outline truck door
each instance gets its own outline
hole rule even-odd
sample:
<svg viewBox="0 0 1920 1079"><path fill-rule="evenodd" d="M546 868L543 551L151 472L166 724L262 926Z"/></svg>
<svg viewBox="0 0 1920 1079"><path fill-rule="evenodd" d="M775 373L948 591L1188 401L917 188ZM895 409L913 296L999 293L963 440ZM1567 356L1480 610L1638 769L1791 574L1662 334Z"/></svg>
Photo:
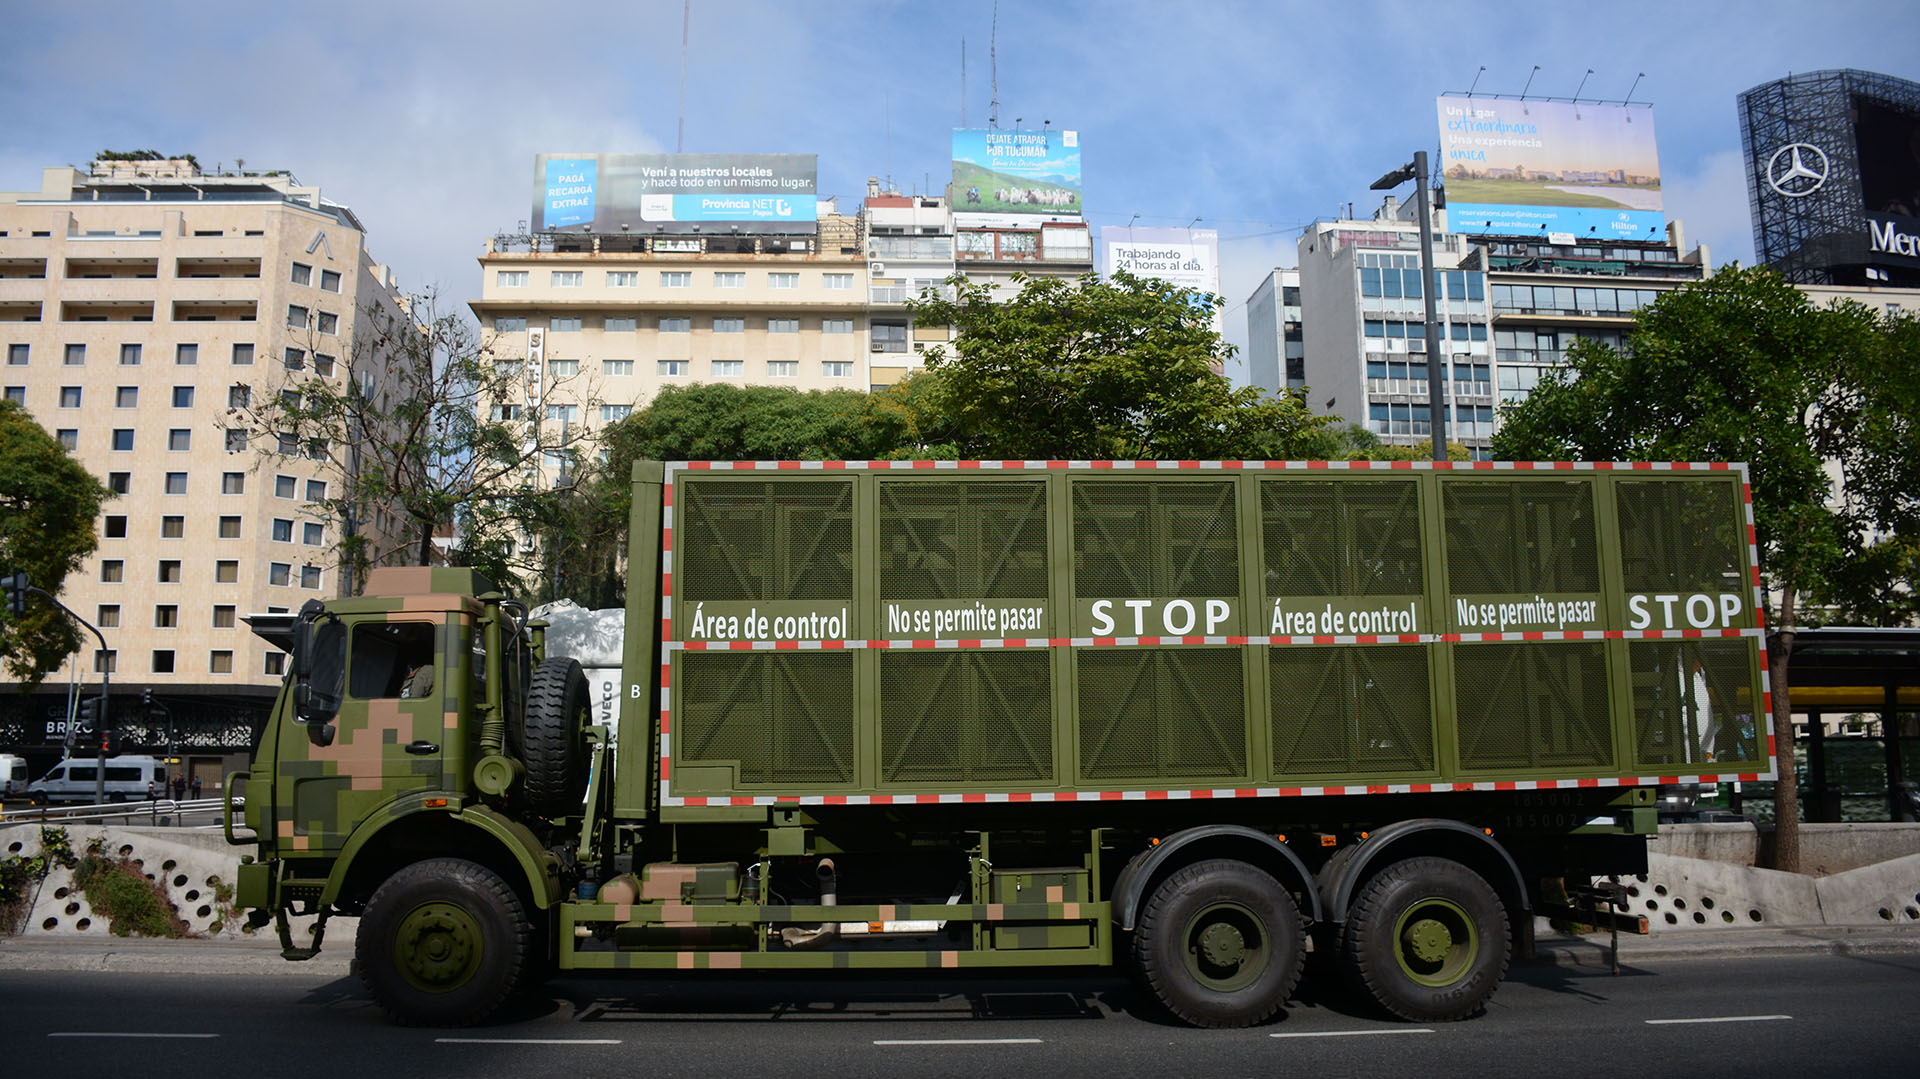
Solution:
<svg viewBox="0 0 1920 1079"><path fill-rule="evenodd" d="M322 746L307 737L282 738L283 761L306 761L281 770L292 783L292 817L276 822L283 838L291 839L294 850L337 850L354 828L382 805L410 791L442 788L448 724L448 636L452 631L443 615L393 613L349 625L346 680L331 742Z"/></svg>

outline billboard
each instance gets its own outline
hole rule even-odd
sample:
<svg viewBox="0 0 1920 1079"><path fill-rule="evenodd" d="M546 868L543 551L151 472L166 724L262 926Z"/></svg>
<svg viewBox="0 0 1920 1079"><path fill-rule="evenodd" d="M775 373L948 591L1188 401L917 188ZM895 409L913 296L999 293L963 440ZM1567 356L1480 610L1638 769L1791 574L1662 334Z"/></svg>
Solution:
<svg viewBox="0 0 1920 1079"><path fill-rule="evenodd" d="M817 156L793 154L540 154L536 156L532 218L534 231L583 227L594 232L617 232L624 226L634 232L692 233L701 229L763 233L812 232L817 220Z"/></svg>
<svg viewBox="0 0 1920 1079"><path fill-rule="evenodd" d="M1920 266L1920 115L1858 95L1853 98L1854 132L1858 155L1862 202L1868 225L1868 262Z"/></svg>
<svg viewBox="0 0 1920 1079"><path fill-rule="evenodd" d="M994 129L954 129L952 143L953 169L952 205L958 227L1035 227L1044 220L1078 220L1083 212L1079 137L1076 130L1006 131Z"/></svg>
<svg viewBox="0 0 1920 1079"><path fill-rule="evenodd" d="M1441 163L1447 196L1449 230L1462 234L1492 233L1543 236L1546 232L1569 233L1581 238L1653 240L1663 238L1661 185L1650 106L1491 99L1444 94L1438 100Z"/></svg>
<svg viewBox="0 0 1920 1079"><path fill-rule="evenodd" d="M1124 270L1137 277L1157 279L1182 287L1213 294L1219 294L1218 237L1216 230L1173 228L1131 228L1124 226L1104 226L1101 230L1104 274L1111 276L1116 270Z"/></svg>

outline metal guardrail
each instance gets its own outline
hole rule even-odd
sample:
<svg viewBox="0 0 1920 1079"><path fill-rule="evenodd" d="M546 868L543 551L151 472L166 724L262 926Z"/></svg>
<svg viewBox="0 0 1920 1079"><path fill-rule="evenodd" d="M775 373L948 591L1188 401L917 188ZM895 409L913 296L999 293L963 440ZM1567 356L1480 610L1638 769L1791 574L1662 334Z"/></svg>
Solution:
<svg viewBox="0 0 1920 1079"><path fill-rule="evenodd" d="M113 820L132 822L138 817L157 821L161 815L176 817L195 812L220 813L224 802L219 797L193 800L156 799L99 805L75 805L59 806L18 803L0 807L0 824L39 822L52 824L86 822L103 822Z"/></svg>

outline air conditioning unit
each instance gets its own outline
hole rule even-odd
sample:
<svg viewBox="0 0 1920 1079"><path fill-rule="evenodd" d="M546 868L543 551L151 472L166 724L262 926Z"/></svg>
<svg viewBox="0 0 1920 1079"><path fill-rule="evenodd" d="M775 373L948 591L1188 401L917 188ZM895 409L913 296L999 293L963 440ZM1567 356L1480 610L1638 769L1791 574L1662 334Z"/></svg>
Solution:
<svg viewBox="0 0 1920 1079"><path fill-rule="evenodd" d="M883 262L874 261L869 263L870 274L874 276L883 276L886 272L886 268Z"/></svg>

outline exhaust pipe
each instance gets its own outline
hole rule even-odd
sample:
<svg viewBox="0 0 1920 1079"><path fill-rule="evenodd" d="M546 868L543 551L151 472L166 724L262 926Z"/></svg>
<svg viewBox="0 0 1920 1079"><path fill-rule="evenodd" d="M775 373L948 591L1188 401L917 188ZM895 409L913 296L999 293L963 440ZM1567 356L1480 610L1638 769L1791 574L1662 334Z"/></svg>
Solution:
<svg viewBox="0 0 1920 1079"><path fill-rule="evenodd" d="M838 937L840 924L829 922L813 928L787 927L779 931L780 939L789 949L802 949L816 947ZM831 858L822 858L816 866L816 875L819 885L821 906L832 907L837 905L837 875L835 866Z"/></svg>

